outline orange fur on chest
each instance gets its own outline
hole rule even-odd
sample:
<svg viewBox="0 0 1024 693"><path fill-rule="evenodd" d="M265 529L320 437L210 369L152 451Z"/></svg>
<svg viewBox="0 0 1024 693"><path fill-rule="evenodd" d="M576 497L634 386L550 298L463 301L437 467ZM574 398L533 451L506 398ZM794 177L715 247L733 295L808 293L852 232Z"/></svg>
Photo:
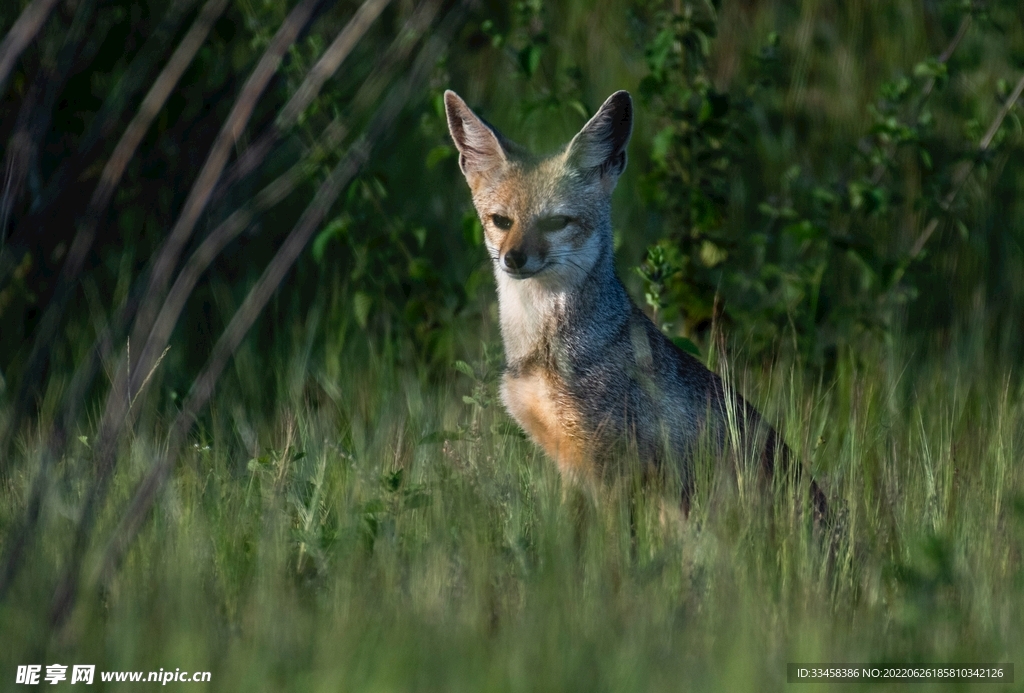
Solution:
<svg viewBox="0 0 1024 693"><path fill-rule="evenodd" d="M502 399L511 414L529 435L558 465L561 472L573 476L587 475L591 472L582 440L578 437L577 414L570 405L558 397L558 388L555 379L543 370L535 370L517 377L506 375L503 382Z"/></svg>

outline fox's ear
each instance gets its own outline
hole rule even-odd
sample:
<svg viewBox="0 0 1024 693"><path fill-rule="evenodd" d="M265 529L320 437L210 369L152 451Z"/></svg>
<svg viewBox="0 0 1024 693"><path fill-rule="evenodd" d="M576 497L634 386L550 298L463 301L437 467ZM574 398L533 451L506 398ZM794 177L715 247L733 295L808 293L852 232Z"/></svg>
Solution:
<svg viewBox="0 0 1024 693"><path fill-rule="evenodd" d="M481 174L500 166L508 160L501 142L501 136L474 113L454 91L447 90L444 95L444 99L448 124L450 133L460 154L459 159L460 167L464 175Z"/></svg>
<svg viewBox="0 0 1024 693"><path fill-rule="evenodd" d="M625 91L618 91L611 95L568 145L567 152L570 161L581 170L598 169L601 176L618 177L626 166L626 148L631 135L633 116L633 107L630 95Z"/></svg>

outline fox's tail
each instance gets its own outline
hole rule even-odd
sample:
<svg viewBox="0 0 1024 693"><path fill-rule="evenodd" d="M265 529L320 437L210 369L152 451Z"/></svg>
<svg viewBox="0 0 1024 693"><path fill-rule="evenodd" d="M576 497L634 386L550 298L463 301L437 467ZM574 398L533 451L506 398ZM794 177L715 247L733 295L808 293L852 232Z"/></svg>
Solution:
<svg viewBox="0 0 1024 693"><path fill-rule="evenodd" d="M773 427L769 427L762 458L762 466L766 479L770 481L776 474L793 475L795 481L799 482L802 476L803 470L800 464L794 464L794 455ZM810 478L809 498L813 512L815 525L820 526L832 526L834 519L831 512L828 498L815 479Z"/></svg>

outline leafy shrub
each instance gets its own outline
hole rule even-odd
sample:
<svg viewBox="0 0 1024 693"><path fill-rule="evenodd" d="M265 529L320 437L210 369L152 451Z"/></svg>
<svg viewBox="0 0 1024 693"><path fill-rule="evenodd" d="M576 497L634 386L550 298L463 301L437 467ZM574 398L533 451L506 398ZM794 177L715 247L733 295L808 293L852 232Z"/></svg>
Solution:
<svg viewBox="0 0 1024 693"><path fill-rule="evenodd" d="M986 142L970 108L959 111L934 96L949 85L953 56L973 23L987 33L999 29L994 14L962 2L950 9L950 23L961 28L941 56L922 59L909 73L882 82L876 101L866 107L868 129L834 161L808 146L786 152L791 161L772 160L769 146L787 136L780 124L804 117L788 103L795 61L775 32L769 35L733 86L717 88L712 75L717 3L695 1L645 6L647 75L639 87L645 110L657 123L649 145L651 167L644 180L645 200L662 214L662 234L638 267L648 305L665 331L685 338L704 339L715 319L728 322L746 336L755 354L790 334L801 354L814 360L829 359L839 345L867 336L886 338L919 291L919 283L931 273L953 282L964 278L943 266L947 253L971 241L970 219L978 214L991 181L982 179L980 197L963 204L956 198L976 163L984 177L999 148ZM945 239L937 253L925 249L939 223L949 221L961 238ZM1008 157L1021 141L1002 142L996 114L994 140ZM1007 85L1002 81L995 96L1006 101ZM769 172L781 164L781 175L771 178Z"/></svg>

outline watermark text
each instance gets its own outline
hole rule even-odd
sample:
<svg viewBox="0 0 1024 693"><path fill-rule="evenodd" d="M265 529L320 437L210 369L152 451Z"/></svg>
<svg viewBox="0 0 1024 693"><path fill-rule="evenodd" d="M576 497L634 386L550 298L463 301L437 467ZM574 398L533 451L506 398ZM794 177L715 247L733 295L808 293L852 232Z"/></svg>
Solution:
<svg viewBox="0 0 1024 693"><path fill-rule="evenodd" d="M92 685L97 679L96 665L66 665L57 663L48 665L32 664L18 666L15 679L15 684L32 685L47 684L56 685L62 683ZM102 670L98 672L98 681L106 682L157 683L164 686L170 683L206 683L211 681L211 671L184 671L179 668L172 670L162 668L157 671L114 671Z"/></svg>

